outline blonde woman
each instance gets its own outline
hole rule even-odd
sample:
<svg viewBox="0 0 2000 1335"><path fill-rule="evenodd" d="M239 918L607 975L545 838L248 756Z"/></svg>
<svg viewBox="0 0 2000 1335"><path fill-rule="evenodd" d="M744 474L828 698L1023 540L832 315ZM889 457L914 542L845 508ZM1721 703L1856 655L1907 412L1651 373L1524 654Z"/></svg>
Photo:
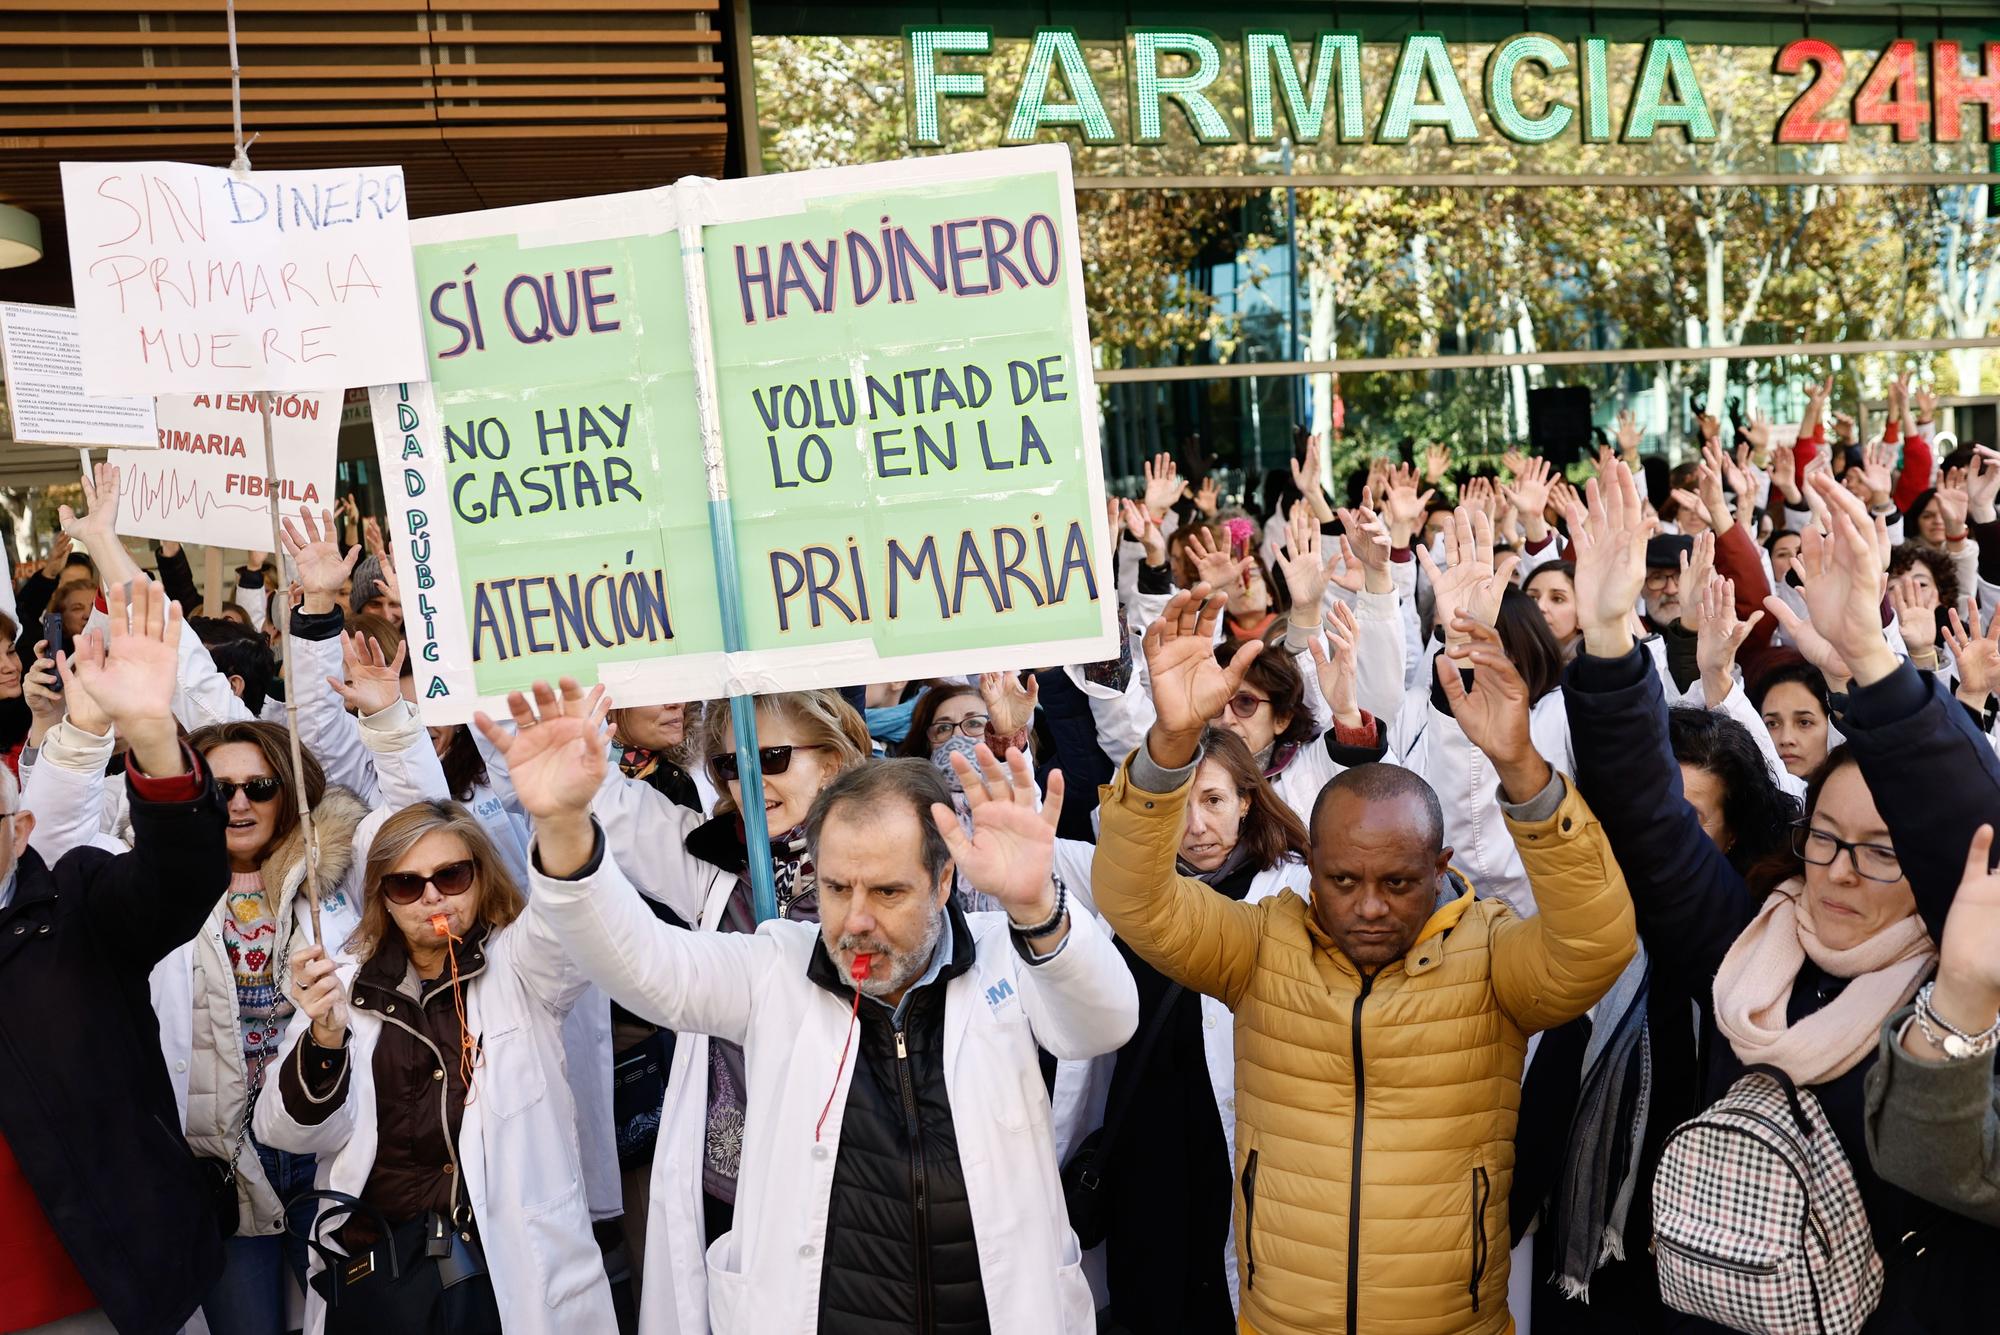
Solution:
<svg viewBox="0 0 2000 1335"><path fill-rule="evenodd" d="M592 1231L563 1060L562 1021L587 985L505 868L485 825L456 802L431 801L404 808L383 823L368 854L362 917L337 961L316 945L293 953L290 990L297 1008L278 1060L279 1096L260 1100L254 1126L260 1141L294 1154L316 1156L318 1189L356 1199L358 1207L317 1195L307 1335L398 1329L450 1330L457 1335L615 1330L608 1283ZM328 1267L338 1255L375 1257L374 1274L386 1277L390 1248L400 1269L439 1267L420 1304L384 1313L358 1263ZM569 683L572 707L603 712L601 690L588 701ZM441 1280L455 1268L469 1277L446 1288ZM438 1258L431 1237L448 1242Z"/></svg>

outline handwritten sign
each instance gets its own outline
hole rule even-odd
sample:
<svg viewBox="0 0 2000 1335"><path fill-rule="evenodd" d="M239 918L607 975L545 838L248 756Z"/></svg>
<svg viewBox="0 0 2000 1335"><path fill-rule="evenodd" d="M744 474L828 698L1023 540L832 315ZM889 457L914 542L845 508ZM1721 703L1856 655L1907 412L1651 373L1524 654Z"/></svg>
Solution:
<svg viewBox="0 0 2000 1335"><path fill-rule="evenodd" d="M341 404L339 392L273 394L272 445L278 475L266 472L258 395L225 392L161 397L156 401L157 449L145 451L112 451L108 459L122 470L117 532L122 535L194 542L218 547L268 550L271 543L269 499L275 490L283 512L295 515L302 504L316 512L331 505Z"/></svg>
<svg viewBox="0 0 2000 1335"><path fill-rule="evenodd" d="M16 442L83 447L150 448L155 442L153 403L149 397L90 398L84 391L77 317L73 309L0 302L0 362L4 367L11 434Z"/></svg>
<svg viewBox="0 0 2000 1335"><path fill-rule="evenodd" d="M688 181L670 189L420 221L413 226L430 382L376 387L372 409L393 524L412 557L404 600L426 720L455 723L531 681L565 674L608 683L621 704L640 704L1106 658L1116 650L1096 423L1067 150L1039 147L725 183ZM747 648L724 653L712 523L733 526ZM731 498L726 516L711 511L697 394L715 402ZM704 220L691 281L682 258L681 213Z"/></svg>
<svg viewBox="0 0 2000 1335"><path fill-rule="evenodd" d="M187 163L65 163L61 166L86 389L91 394L223 392L263 389L297 391L404 380L423 375L403 178L399 166L242 174Z"/></svg>

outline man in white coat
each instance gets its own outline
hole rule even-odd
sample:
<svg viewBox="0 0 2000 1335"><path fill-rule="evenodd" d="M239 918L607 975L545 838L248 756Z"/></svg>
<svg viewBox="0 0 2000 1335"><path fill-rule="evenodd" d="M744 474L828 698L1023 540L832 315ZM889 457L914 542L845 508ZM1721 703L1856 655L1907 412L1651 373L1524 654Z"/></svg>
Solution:
<svg viewBox="0 0 2000 1335"><path fill-rule="evenodd" d="M868 762L823 790L806 824L819 887L822 923L765 922L754 935L693 933L660 923L619 871L589 813L606 758L599 731L559 700L538 722L514 696L515 736L480 724L507 759L522 806L535 821L533 896L581 968L627 1009L669 1029L726 1037L745 1046L748 1110L733 1231L710 1243L704 1273L647 1274L642 1333L691 1332L687 1297L705 1292L707 1321L716 1335L928 1331L1088 1335L1096 1329L1092 1298L1065 1210L1037 1049L1080 1060L1120 1048L1137 1026L1136 987L1108 935L1052 875L1059 775L1041 808L1025 759L990 764L966 791L975 830L963 833L937 772L919 761ZM957 869L1005 911L964 915L951 894Z"/></svg>

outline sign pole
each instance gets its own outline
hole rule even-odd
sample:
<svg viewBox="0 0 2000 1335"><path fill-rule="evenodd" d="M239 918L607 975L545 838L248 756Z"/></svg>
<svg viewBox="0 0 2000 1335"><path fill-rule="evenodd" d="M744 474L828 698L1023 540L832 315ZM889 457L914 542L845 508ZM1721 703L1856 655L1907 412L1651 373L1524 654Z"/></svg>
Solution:
<svg viewBox="0 0 2000 1335"><path fill-rule="evenodd" d="M748 650L726 470L723 454L715 376L701 374L705 365L712 368L714 353L706 290L701 221L696 217L701 186L687 179L674 186L690 343L694 360L694 385L703 459L708 486L713 558L726 654ZM754 696L740 694L729 697L737 753L741 807L755 918L760 923L777 917L770 838L765 816Z"/></svg>
<svg viewBox="0 0 2000 1335"><path fill-rule="evenodd" d="M294 786L305 847L305 885L315 945L324 946L321 930L317 874L319 851L307 795L298 722L298 698L301 689L294 668L293 638L289 626L291 611L289 587L281 577L279 588L266 604L276 609L274 620L279 628L283 676L286 688L286 718ZM262 427L267 494L272 531L272 550L275 555L285 551L282 534L272 427L272 392L257 394Z"/></svg>

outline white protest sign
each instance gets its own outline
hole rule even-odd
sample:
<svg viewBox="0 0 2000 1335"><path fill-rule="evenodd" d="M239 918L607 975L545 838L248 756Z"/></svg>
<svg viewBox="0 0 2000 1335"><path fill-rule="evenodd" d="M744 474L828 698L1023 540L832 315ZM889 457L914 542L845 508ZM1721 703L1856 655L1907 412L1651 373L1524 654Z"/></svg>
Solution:
<svg viewBox="0 0 2000 1335"><path fill-rule="evenodd" d="M158 448L147 452L112 451L107 459L122 470L117 532L122 535L192 542L218 547L268 551L272 540L270 494L276 489L281 511L295 514L301 505L317 510L331 505L342 395L338 390L273 396L272 443L279 476L267 475L257 394L164 396L157 400Z"/></svg>
<svg viewBox="0 0 2000 1335"><path fill-rule="evenodd" d="M394 166L247 173L169 162L61 164L73 283L81 327L84 387L90 394L164 394L258 390L301 391L421 379L427 366L420 338L402 170Z"/></svg>
<svg viewBox="0 0 2000 1335"><path fill-rule="evenodd" d="M79 346L78 319L73 309L0 302L0 363L4 364L7 402L13 440L22 443L86 447L149 448L156 442L152 400L145 396L93 398L85 394Z"/></svg>

